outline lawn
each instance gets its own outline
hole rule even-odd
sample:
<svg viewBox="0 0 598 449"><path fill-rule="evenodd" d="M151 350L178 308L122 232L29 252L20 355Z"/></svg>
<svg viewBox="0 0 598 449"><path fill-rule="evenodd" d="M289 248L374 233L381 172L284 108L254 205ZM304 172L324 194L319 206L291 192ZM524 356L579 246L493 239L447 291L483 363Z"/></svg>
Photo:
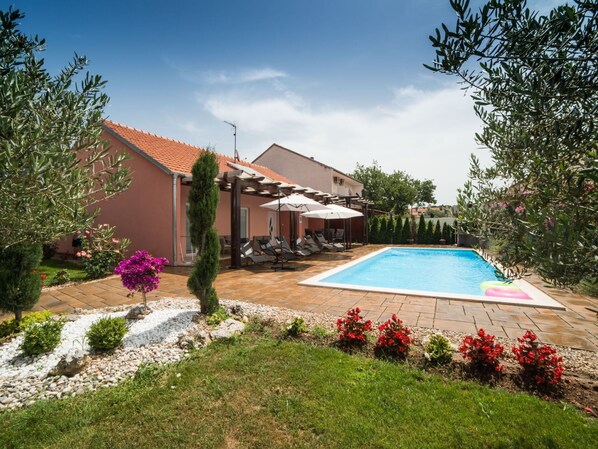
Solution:
<svg viewBox="0 0 598 449"><path fill-rule="evenodd" d="M228 342L213 344L195 353L191 359L162 370L149 367L142 368L136 378L118 387L66 400L40 402L25 410L0 414L0 448L36 447L60 448L71 447L118 448L177 447L215 448L230 447L273 448L481 448L591 448L598 439L598 423L581 415L571 407L544 401L526 394L513 394L472 383L451 381L397 364L346 354L335 349L268 338L244 337Z"/></svg>
<svg viewBox="0 0 598 449"><path fill-rule="evenodd" d="M57 272L64 270L68 271L70 276L70 280L74 282L79 282L85 280L87 275L81 266L72 262L49 259L47 260L43 260L38 269L40 273L46 274L47 277L44 283L47 286L54 285L53 279Z"/></svg>

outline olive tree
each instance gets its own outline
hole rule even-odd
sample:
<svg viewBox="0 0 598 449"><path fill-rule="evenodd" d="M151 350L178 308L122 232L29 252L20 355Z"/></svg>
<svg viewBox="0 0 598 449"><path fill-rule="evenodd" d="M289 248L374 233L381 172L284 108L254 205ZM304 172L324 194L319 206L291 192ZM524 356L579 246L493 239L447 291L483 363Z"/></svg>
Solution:
<svg viewBox="0 0 598 449"><path fill-rule="evenodd" d="M37 37L30 37L19 31L19 20L25 16L17 10L0 11L0 249L23 243L43 243L55 241L66 235L91 224L94 216L93 205L126 189L130 181L127 170L122 166L125 156L112 151L101 138L102 115L109 97L101 91L106 83L99 76L83 72L88 63L86 58L78 55L56 75L49 74L39 54L45 49L45 41Z"/></svg>
<svg viewBox="0 0 598 449"><path fill-rule="evenodd" d="M490 150L492 165L483 168L473 155L469 178L459 195L461 229L496 242L500 263L520 274L533 266L544 279L559 285L573 285L585 278L595 280L598 275L598 166L597 141L598 75L596 69L598 61L598 9L595 1L578 0L556 7L546 14L530 10L524 0L489 1L476 10L470 8L468 0L449 0L457 16L455 25L443 25L430 38L436 53L434 64L427 67L433 71L457 76L465 89L471 93L476 113L483 123L483 131L476 136L478 142Z"/></svg>

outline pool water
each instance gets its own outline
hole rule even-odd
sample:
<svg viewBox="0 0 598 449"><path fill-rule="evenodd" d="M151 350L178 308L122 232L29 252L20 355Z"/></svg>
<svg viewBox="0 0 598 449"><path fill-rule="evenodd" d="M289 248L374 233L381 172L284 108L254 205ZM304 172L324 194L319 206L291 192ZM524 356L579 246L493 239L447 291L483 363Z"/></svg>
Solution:
<svg viewBox="0 0 598 449"><path fill-rule="evenodd" d="M455 294L484 295L481 284L487 281L505 281L504 277L499 270L487 262L473 250L448 249L390 248L383 252L322 279L320 282L361 286L387 288Z"/></svg>

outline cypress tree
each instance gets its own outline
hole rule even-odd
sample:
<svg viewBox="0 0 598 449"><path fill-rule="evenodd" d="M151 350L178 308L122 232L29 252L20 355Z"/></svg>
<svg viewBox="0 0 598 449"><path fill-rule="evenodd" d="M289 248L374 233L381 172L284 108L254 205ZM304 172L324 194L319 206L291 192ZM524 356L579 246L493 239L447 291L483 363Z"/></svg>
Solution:
<svg viewBox="0 0 598 449"><path fill-rule="evenodd" d="M379 217L377 216L373 216L370 220L369 240L371 244L376 244L378 243L379 223Z"/></svg>
<svg viewBox="0 0 598 449"><path fill-rule="evenodd" d="M387 243L387 232L388 220L387 216L383 216L381 219L380 224L379 239L379 243L383 244Z"/></svg>
<svg viewBox="0 0 598 449"><path fill-rule="evenodd" d="M417 243L420 244L425 244L427 243L426 234L426 225L425 220L423 215L420 215L418 228L417 231Z"/></svg>
<svg viewBox="0 0 598 449"><path fill-rule="evenodd" d="M19 243L0 251L0 310L13 313L17 321L21 320L23 310L28 310L36 304L41 294L42 282L40 274L34 271L41 262L43 253L41 244Z"/></svg>
<svg viewBox="0 0 598 449"><path fill-rule="evenodd" d="M396 243L394 237L394 232L395 220L393 216L389 216L387 221L386 236L386 243L389 244Z"/></svg>
<svg viewBox="0 0 598 449"><path fill-rule="evenodd" d="M427 221L426 232L426 240L427 244L433 244L434 242L434 226L432 220Z"/></svg>
<svg viewBox="0 0 598 449"><path fill-rule="evenodd" d="M213 181L218 173L218 164L214 153L210 151L204 151L192 167L192 182L189 194L189 205L188 218L190 225L190 235L192 244L198 251L196 260L187 284L189 288L199 299L202 313L207 314L215 313L219 306L218 298L212 284L219 270L219 264L220 244L218 234L214 227L219 196L219 190Z"/></svg>
<svg viewBox="0 0 598 449"><path fill-rule="evenodd" d="M433 243L438 245L439 243L440 245L441 233L441 228L439 220L437 220L436 223L434 230L433 237Z"/></svg>
<svg viewBox="0 0 598 449"><path fill-rule="evenodd" d="M441 238L444 239L446 244L450 244L449 237L449 230L447 222L444 222L441 233Z"/></svg>
<svg viewBox="0 0 598 449"><path fill-rule="evenodd" d="M403 239L402 229L403 231L403 222L401 218L402 217L397 217L395 223L394 230L393 234L394 236L393 240L395 244L403 244L407 242Z"/></svg>
<svg viewBox="0 0 598 449"><path fill-rule="evenodd" d="M404 222L403 224L402 233L402 241L406 244L410 242L408 241L413 239L413 236L411 226L411 221L410 217L407 217Z"/></svg>

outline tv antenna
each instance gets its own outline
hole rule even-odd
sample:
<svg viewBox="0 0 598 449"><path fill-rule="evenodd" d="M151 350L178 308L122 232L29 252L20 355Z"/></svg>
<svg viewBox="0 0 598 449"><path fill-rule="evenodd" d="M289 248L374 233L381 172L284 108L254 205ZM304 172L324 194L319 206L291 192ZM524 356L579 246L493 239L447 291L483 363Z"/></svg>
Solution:
<svg viewBox="0 0 598 449"><path fill-rule="evenodd" d="M236 139L237 141L237 125L234 123L226 121L223 122L229 125L233 128L234 144L234 161L239 163L240 159L239 154L237 150Z"/></svg>

